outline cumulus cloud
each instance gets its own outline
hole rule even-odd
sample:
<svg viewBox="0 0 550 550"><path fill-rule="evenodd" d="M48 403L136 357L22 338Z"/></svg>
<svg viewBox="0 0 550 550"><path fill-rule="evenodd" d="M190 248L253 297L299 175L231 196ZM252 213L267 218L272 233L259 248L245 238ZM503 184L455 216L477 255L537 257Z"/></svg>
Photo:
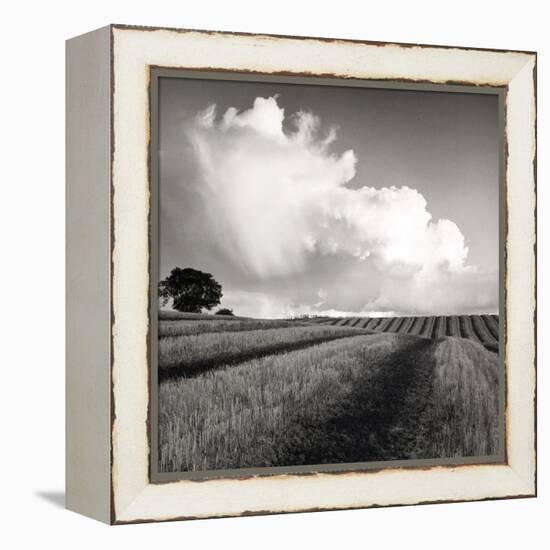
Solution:
<svg viewBox="0 0 550 550"><path fill-rule="evenodd" d="M220 114L213 104L197 115L187 134L199 166L197 187L208 210L209 224L227 259L247 275L260 281L306 273L315 257L347 258L356 263L354 270L374 270L382 274L375 297L357 291L353 311L453 311L458 308L483 309L495 304L495 275L481 274L467 262L468 250L463 235L455 223L447 219L434 220L428 210L426 200L417 190L407 187L350 186L356 174L357 157L353 150L337 153L331 149L338 135L335 127L323 129L319 118L312 113L300 112L287 116L276 97L258 97L251 108L240 112L233 107ZM305 312L312 307L318 312L339 309L341 305L331 303L331 289L323 287L312 305L280 300L278 312ZM259 310L274 313L273 298L265 297Z"/></svg>

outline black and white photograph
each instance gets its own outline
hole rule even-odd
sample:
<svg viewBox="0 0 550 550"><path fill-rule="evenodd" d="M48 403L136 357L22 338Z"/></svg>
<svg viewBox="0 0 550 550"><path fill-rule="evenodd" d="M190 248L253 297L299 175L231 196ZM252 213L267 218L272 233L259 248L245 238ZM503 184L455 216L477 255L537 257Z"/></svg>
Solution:
<svg viewBox="0 0 550 550"><path fill-rule="evenodd" d="M408 550L536 550L547 547L550 482L543 469L550 455L550 376L550 253L550 178L544 156L550 134L550 35L543 2L464 2L448 7L435 0L376 2L303 2L94 0L53 9L50 3L25 0L2 3L4 68L2 95L3 376L3 548L149 550L183 544L186 550L332 550L360 540L373 549L404 546Z"/></svg>
<svg viewBox="0 0 550 550"><path fill-rule="evenodd" d="M429 89L303 84L180 77L159 77L157 133L158 235L158 354L158 471L163 474L256 468L308 466L428 460L502 461L503 439L502 367L499 355L500 249L499 239L501 142L498 94Z"/></svg>

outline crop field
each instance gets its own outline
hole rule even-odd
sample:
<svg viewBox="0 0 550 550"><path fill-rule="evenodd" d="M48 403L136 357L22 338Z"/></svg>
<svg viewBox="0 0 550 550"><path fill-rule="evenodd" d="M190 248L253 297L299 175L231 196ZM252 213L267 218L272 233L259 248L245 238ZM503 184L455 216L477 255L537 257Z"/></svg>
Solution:
<svg viewBox="0 0 550 550"><path fill-rule="evenodd" d="M498 315L463 315L461 316L404 317L380 318L311 318L309 322L322 325L337 326L361 327L376 332L391 332L402 334L418 335L427 338L460 337L470 339L480 343L490 351L499 352L499 326Z"/></svg>
<svg viewBox="0 0 550 550"><path fill-rule="evenodd" d="M227 320L231 321L244 319L248 318L226 315L219 315L200 313L182 312L176 311L160 310L158 315L159 321L170 320L175 321L173 320L208 321L212 321Z"/></svg>
<svg viewBox="0 0 550 550"><path fill-rule="evenodd" d="M159 471L176 472L387 460L494 455L499 449L498 355L488 350L487 341L498 351L498 317L489 315L472 316L367 318L312 318L293 320L265 320L194 314L162 317L159 322L159 429L158 433Z"/></svg>
<svg viewBox="0 0 550 550"><path fill-rule="evenodd" d="M268 320L240 319L232 320L222 319L215 322L198 320L159 320L158 334L159 338L171 337L216 332L234 332L258 330L263 329L288 328L299 326L310 326L310 323L288 321L286 320Z"/></svg>
<svg viewBox="0 0 550 550"><path fill-rule="evenodd" d="M263 329L222 332L210 332L167 337L159 339L159 371L163 373L183 375L190 375L216 367L238 362L258 356L282 352L327 341L348 337L358 334L369 334L364 330L356 330L352 328L333 326L298 325Z"/></svg>

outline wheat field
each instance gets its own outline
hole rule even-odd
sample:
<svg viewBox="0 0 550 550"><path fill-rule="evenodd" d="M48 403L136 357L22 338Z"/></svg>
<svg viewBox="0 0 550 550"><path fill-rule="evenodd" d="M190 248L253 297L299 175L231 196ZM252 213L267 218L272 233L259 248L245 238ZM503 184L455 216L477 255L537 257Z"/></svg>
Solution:
<svg viewBox="0 0 550 550"><path fill-rule="evenodd" d="M220 331L167 337L159 339L159 367L161 371L165 371L178 369L179 374L186 375L193 374L221 365L238 362L258 356L280 352L306 345L308 346L326 341L352 336L358 334L369 334L365 330L342 327L307 325L309 326L287 326L283 327L251 330L246 330L224 332Z"/></svg>
<svg viewBox="0 0 550 550"><path fill-rule="evenodd" d="M227 320L207 321L209 332L197 333L187 325L201 320L180 320L174 337L165 335L159 339L159 372L172 373L160 379L158 448L160 472L219 470L242 468L407 459L496 455L499 449L499 356L481 343L482 338L463 338L456 333L498 337L498 319L483 315L485 334L477 321L464 322L461 317L438 318L337 319L320 319L295 321Z"/></svg>

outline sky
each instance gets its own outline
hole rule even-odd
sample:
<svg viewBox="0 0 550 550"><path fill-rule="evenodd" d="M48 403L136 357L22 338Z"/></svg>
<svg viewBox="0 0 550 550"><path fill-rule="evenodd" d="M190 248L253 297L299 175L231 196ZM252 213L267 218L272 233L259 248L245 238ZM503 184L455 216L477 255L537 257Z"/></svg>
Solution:
<svg viewBox="0 0 550 550"><path fill-rule="evenodd" d="M159 79L159 204L160 278L167 276L173 267L190 267L211 273L224 289L220 307L229 307L238 315L273 318L300 315L432 315L498 312L498 99L493 95L169 78Z"/></svg>

